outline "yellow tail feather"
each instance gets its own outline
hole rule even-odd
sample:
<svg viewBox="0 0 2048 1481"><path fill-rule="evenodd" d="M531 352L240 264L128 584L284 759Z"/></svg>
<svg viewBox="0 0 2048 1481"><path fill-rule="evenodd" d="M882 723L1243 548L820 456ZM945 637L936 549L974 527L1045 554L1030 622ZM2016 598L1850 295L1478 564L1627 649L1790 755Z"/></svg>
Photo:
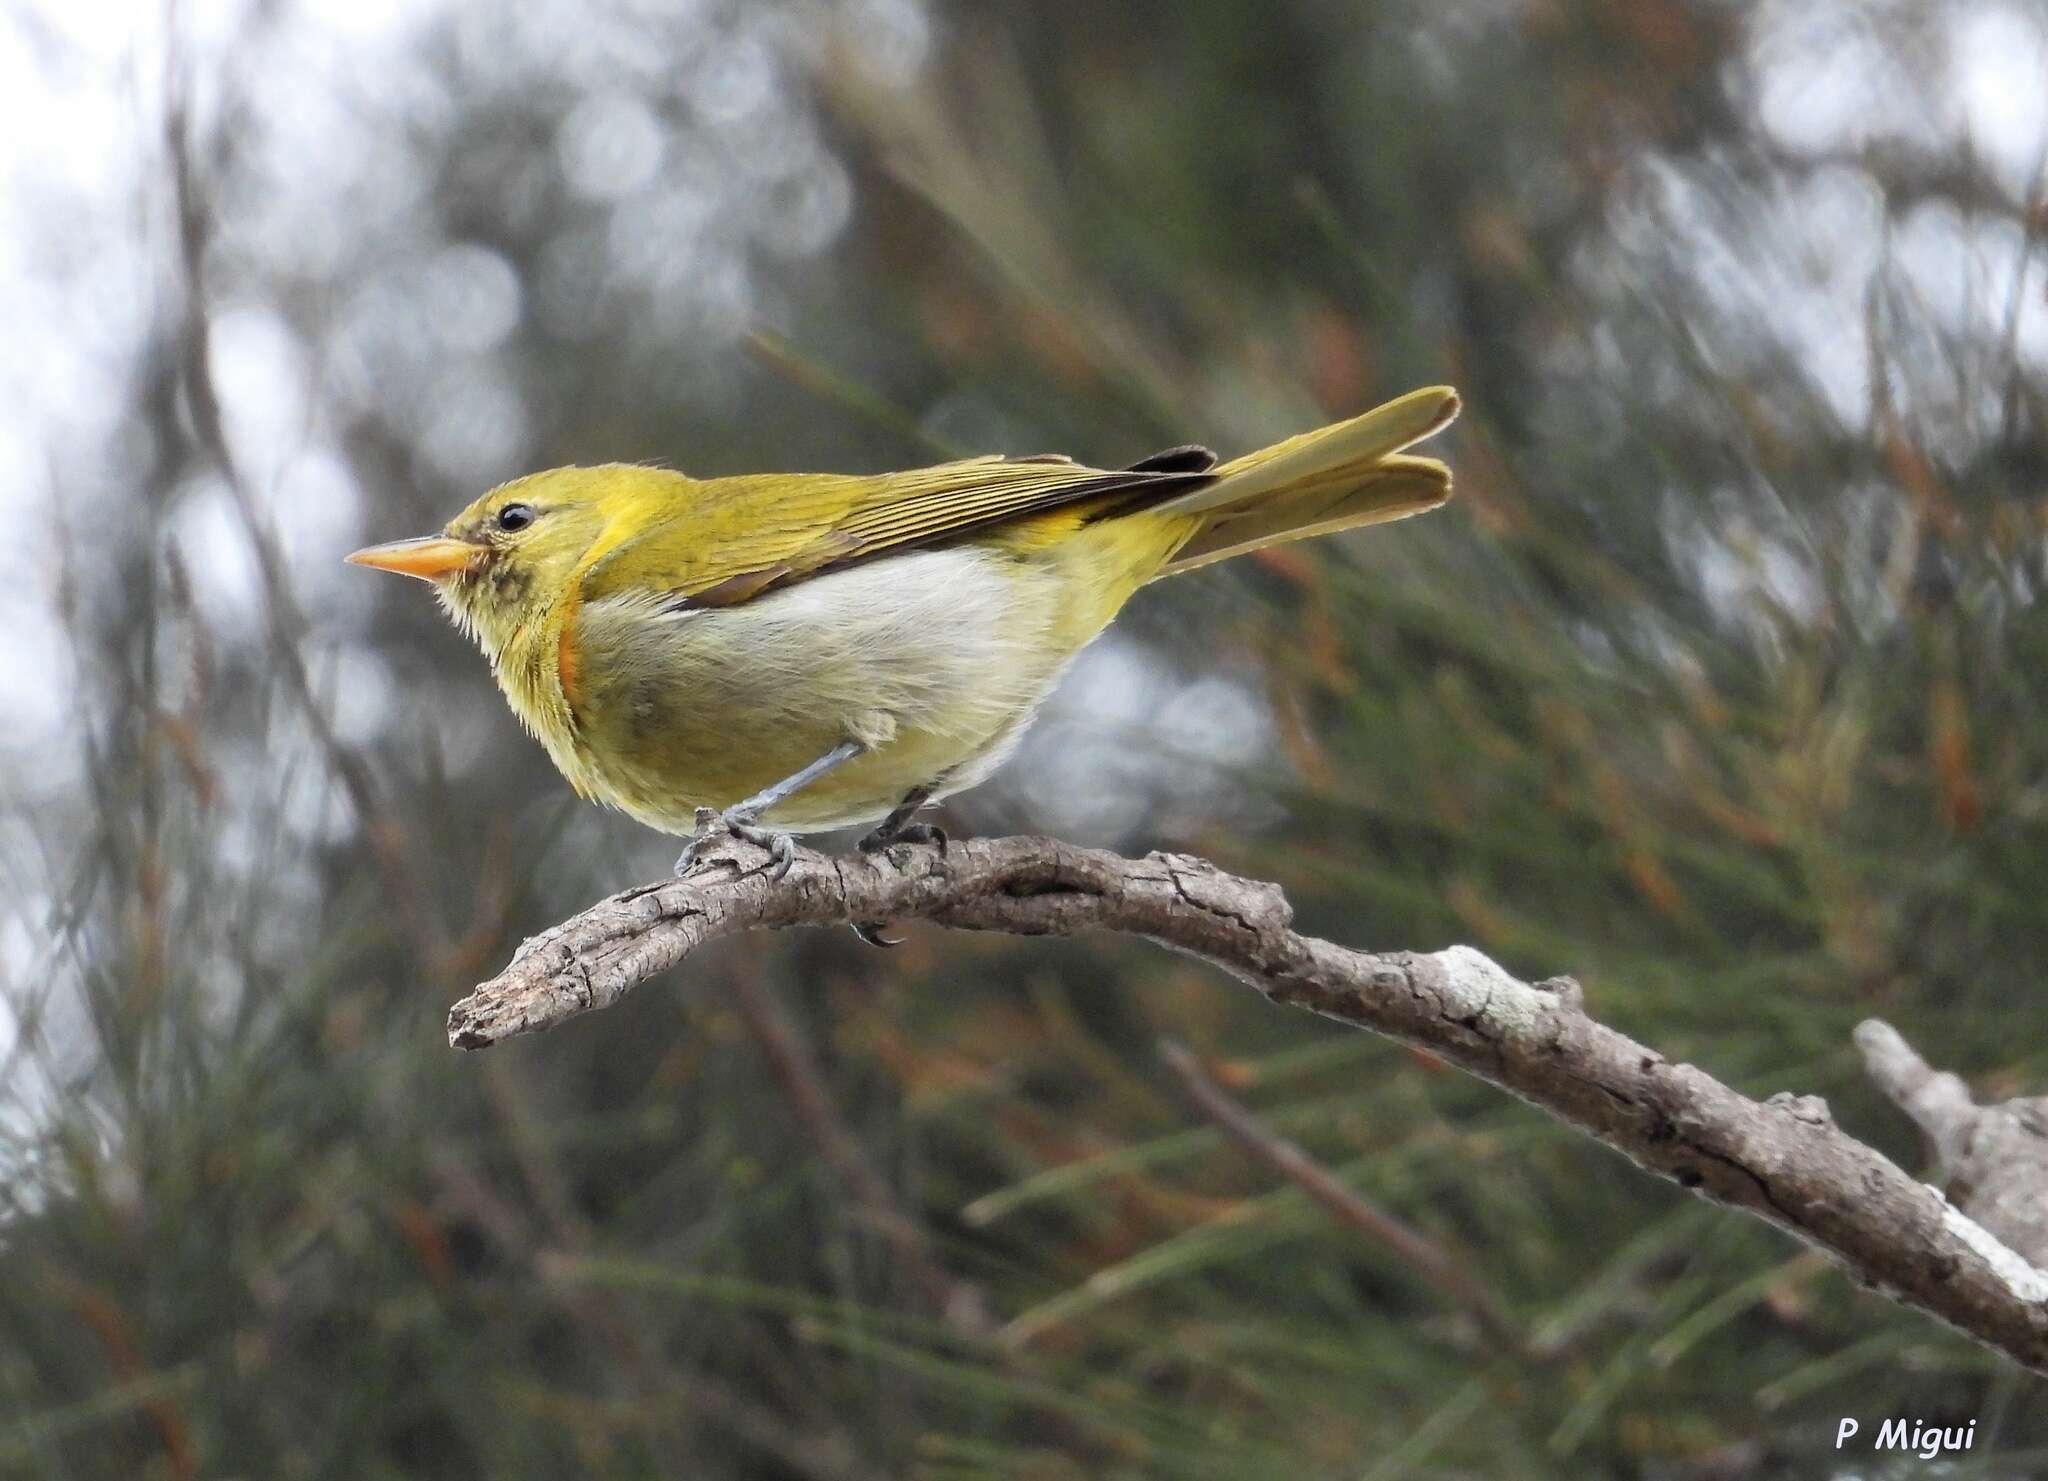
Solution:
<svg viewBox="0 0 2048 1481"><path fill-rule="evenodd" d="M1200 516L1191 534L1159 573L1170 575L1276 543L1401 518L1438 506L1450 496L1450 470L1435 459L1400 455L1400 450L1435 433L1456 416L1460 403L1448 386L1417 390L1345 422L1302 434L1222 465L1216 482L1150 511L1156 515Z"/></svg>
<svg viewBox="0 0 2048 1481"><path fill-rule="evenodd" d="M1225 508L1206 521L1160 570L1159 576L1172 575L1275 544L1403 518L1437 507L1448 499L1451 487L1450 469L1435 459L1393 455L1334 490L1304 495L1271 495L1249 506Z"/></svg>

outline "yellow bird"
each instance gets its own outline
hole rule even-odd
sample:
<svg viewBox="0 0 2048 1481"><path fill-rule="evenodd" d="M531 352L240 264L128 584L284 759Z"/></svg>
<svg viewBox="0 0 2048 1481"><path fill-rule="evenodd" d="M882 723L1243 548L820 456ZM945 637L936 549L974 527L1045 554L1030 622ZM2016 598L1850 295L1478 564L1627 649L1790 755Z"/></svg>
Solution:
<svg viewBox="0 0 2048 1481"><path fill-rule="evenodd" d="M698 808L718 809L731 832L769 848L782 871L794 853L789 833L881 820L862 847L945 839L912 817L920 807L983 781L1009 753L1069 662L1148 581L1275 543L1405 517L1440 505L1451 491L1447 467L1400 451L1444 427L1458 411L1455 392L1436 386L1221 465L1205 448L1177 447L1115 472L1080 465L1063 456L983 457L879 476L766 474L702 480L643 466L564 467L510 481L479 498L435 536L363 548L348 561L430 580L453 619L478 639L511 706L577 791L671 834L692 834Z"/></svg>

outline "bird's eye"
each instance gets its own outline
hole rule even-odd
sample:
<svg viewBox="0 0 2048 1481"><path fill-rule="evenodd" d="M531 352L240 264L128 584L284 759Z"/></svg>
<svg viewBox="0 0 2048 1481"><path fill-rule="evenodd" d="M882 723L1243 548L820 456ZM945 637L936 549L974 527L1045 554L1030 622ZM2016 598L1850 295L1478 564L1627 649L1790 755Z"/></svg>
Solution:
<svg viewBox="0 0 2048 1481"><path fill-rule="evenodd" d="M523 529L532 523L536 516L536 512L531 506L515 503L504 506L497 514L496 522L499 529L509 532L515 532Z"/></svg>

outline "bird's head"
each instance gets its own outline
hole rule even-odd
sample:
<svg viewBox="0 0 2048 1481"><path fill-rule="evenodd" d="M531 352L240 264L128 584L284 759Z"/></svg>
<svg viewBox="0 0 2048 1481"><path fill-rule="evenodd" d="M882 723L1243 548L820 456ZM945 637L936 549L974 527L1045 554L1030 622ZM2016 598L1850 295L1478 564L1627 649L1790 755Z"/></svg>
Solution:
<svg viewBox="0 0 2048 1481"><path fill-rule="evenodd" d="M622 474L652 472L645 469L567 467L530 475L492 489L451 520L440 534L367 547L345 557L349 562L417 577L433 583L445 609L496 659L525 623L543 611L561 594L591 547L605 535L624 491Z"/></svg>

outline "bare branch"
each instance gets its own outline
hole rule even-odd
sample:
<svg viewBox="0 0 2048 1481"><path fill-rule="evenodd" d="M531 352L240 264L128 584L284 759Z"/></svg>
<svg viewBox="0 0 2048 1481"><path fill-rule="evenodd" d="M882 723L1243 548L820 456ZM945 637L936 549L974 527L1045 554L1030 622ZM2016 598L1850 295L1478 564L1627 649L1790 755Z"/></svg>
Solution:
<svg viewBox="0 0 2048 1481"><path fill-rule="evenodd" d="M1940 1168L1946 1170L1959 1154L1959 1145L1979 1113L1966 1084L1953 1073L1935 1071L1896 1030L1881 1020L1870 1018L1857 1027L1853 1038L1865 1061L1866 1072L1881 1091L1917 1124L1928 1141Z"/></svg>
<svg viewBox="0 0 2048 1481"><path fill-rule="evenodd" d="M1277 1003L1299 1007L1418 1046L1582 1129L1646 1169L1771 1223L1831 1255L1860 1280L1945 1321L2037 1372L2048 1373L2048 1277L1929 1187L1838 1129L1820 1099L1780 1094L1761 1104L1590 1019L1570 979L1525 984L1473 948L1455 946L1431 953L1357 951L1293 932L1290 907L1277 887L1228 875L1196 857L1156 853L1135 861L1038 837L956 841L946 853L904 845L874 856L830 857L802 848L784 879L769 878L760 849L721 840L686 878L613 896L525 943L504 971L452 1007L448 1032L455 1047L478 1048L609 1005L706 942L748 930L916 917L959 928L1065 936L1102 928L1139 934L1213 963Z"/></svg>
<svg viewBox="0 0 2048 1481"><path fill-rule="evenodd" d="M1992 1106L1977 1106L1964 1082L1953 1073L1935 1071L1892 1026L1873 1018L1859 1025L1854 1036L1869 1074L1883 1092L1919 1125L1935 1159L1937 1180L1961 1211L2037 1267L2048 1260L2048 1097L2017 1098Z"/></svg>

